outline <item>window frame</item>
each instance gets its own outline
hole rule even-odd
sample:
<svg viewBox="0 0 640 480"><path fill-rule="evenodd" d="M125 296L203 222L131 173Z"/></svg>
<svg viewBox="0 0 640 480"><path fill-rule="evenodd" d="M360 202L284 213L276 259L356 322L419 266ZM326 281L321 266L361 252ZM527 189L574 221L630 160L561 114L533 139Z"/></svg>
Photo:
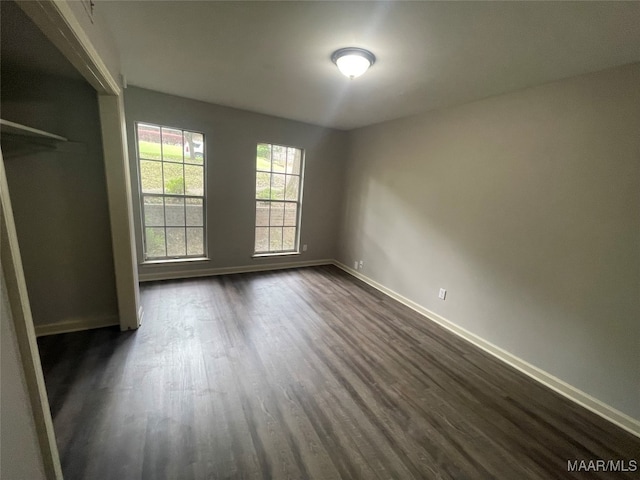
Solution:
<svg viewBox="0 0 640 480"><path fill-rule="evenodd" d="M134 121L134 129L136 156L136 165L138 180L138 200L140 208L140 222L144 264L152 264L190 262L197 260L209 260L208 252L207 231L207 145L205 133L199 131L142 121ZM201 166L196 163L185 163L184 144L184 132L188 132L201 135L203 152L202 159L203 191L202 195L186 194L185 165ZM165 255L168 251L167 230L173 228L184 228L185 234L185 255L148 256L147 251L147 241L146 228L164 228L165 248ZM138 132L139 125L143 125L158 128L160 132L160 159L147 158L141 157ZM141 165L142 160L156 162L162 164L162 193L143 193ZM162 136L162 129L180 131L183 139L182 162L164 160ZM182 176L185 194L172 194L164 193L165 183L164 164L183 165ZM185 218L183 227L167 226L165 198L178 198L184 200ZM162 205L163 209L164 226L145 225L145 197L154 197L163 199ZM203 237L203 254L188 255L187 228L201 228ZM187 226L187 199L200 199L202 203L202 226Z"/></svg>
<svg viewBox="0 0 640 480"><path fill-rule="evenodd" d="M254 224L253 257L265 257L295 255L300 255L300 250L301 225L304 182L304 176L306 160L306 149L297 146L266 142L257 142L256 147L254 161ZM271 210L270 207L268 224L266 227L257 225L257 206L258 202L267 202L270 204L274 202L288 204L286 203L294 204L297 206L294 242L294 248L289 250L278 250L256 251L256 237L257 228L273 228L270 224ZM285 175L285 190L286 188L286 176L297 176L299 179L297 200L286 200L286 194L284 199L280 200L257 198L257 177L260 172L264 173ZM300 151L300 165L299 174L287 174L285 165L285 172L274 172L272 163L269 171L257 169L257 150L260 145L268 145L271 150L271 160L273 157L273 147L281 147L287 149L294 149ZM284 229L284 213L283 216L283 224L280 228ZM270 180L270 188L273 183L272 177ZM268 243L270 247L270 232Z"/></svg>

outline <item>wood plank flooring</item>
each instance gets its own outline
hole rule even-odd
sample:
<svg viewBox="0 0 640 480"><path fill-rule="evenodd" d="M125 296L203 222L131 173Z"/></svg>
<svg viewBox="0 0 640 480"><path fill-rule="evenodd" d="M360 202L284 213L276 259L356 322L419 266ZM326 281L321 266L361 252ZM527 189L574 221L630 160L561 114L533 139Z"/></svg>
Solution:
<svg viewBox="0 0 640 480"><path fill-rule="evenodd" d="M640 440L550 391L398 303L332 266L143 284L144 325L136 332L121 333L114 328L40 338L39 343L65 479L475 479L638 478L638 473L568 473L567 460L640 460Z"/></svg>

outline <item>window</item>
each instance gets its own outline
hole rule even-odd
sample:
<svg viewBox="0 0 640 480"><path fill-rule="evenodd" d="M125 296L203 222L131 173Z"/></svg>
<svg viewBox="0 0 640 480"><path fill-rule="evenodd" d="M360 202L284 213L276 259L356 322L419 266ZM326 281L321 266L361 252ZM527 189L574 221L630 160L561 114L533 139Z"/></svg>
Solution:
<svg viewBox="0 0 640 480"><path fill-rule="evenodd" d="M255 235L255 254L271 254L293 252L298 252L301 209L302 187L303 153L301 149L279 145L265 144L258 144L256 162L256 212Z"/></svg>
<svg viewBox="0 0 640 480"><path fill-rule="evenodd" d="M136 127L138 154L140 190L144 243L144 260L165 260L205 256L205 151L203 134L189 131L144 123L137 123Z"/></svg>

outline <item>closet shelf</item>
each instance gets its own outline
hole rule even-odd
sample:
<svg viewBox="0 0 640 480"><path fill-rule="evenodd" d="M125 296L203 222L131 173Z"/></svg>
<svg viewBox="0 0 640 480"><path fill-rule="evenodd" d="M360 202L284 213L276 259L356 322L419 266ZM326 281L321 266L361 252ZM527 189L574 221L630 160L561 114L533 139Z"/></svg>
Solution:
<svg viewBox="0 0 640 480"><path fill-rule="evenodd" d="M68 142L67 138L51 133L13 122L4 119L0 119L0 132L3 134L7 134L18 135L35 138L53 140L61 142Z"/></svg>

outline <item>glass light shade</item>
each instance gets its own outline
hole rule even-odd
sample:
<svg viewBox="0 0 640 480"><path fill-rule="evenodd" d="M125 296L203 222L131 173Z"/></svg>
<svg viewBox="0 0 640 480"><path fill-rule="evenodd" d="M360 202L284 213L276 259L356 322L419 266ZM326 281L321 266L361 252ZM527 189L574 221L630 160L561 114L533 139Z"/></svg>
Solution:
<svg viewBox="0 0 640 480"><path fill-rule="evenodd" d="M341 73L350 78L355 78L360 76L367 71L370 66L375 62L375 56L369 51L361 48L353 47L339 49L332 54L332 60L337 66Z"/></svg>
<svg viewBox="0 0 640 480"><path fill-rule="evenodd" d="M337 67L344 75L350 78L354 78L358 77L367 71L371 64L369 60L359 55L353 54L349 54L341 57L336 60Z"/></svg>

